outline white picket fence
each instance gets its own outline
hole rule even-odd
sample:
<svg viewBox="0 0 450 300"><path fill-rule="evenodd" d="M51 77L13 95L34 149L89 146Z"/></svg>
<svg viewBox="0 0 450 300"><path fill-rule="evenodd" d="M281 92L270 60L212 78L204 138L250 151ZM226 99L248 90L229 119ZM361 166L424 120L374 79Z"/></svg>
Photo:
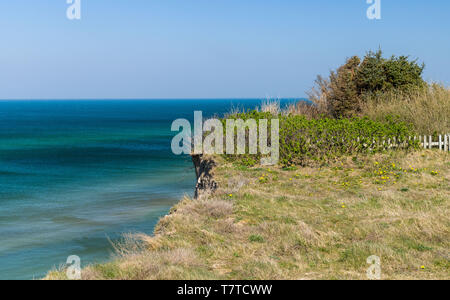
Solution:
<svg viewBox="0 0 450 300"><path fill-rule="evenodd" d="M450 134L445 135L440 135L433 141L433 136L421 136L409 137L408 140L420 141L420 145L425 149L429 149L438 148L439 150L446 151L450 152ZM374 140L372 145L363 144L370 149L373 149L373 145L380 146L385 149L392 149L396 148L399 149L405 147L407 143L404 140L400 141L400 139L393 138L391 139L384 140L377 142ZM360 138L357 138L358 142L360 141Z"/></svg>
<svg viewBox="0 0 450 300"><path fill-rule="evenodd" d="M446 151L450 151L450 134L446 134L448 135L439 135L435 141L434 142L432 136L426 136L414 137L415 140L420 139L421 144L424 149L431 149L434 147L438 147L440 151L441 150Z"/></svg>

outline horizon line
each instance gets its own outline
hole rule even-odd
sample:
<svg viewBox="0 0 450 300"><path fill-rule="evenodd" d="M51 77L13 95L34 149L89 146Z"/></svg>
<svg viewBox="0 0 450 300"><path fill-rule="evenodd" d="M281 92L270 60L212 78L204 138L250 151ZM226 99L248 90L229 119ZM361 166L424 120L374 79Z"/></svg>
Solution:
<svg viewBox="0 0 450 300"><path fill-rule="evenodd" d="M20 98L0 99L0 101L125 101L129 100L146 101L165 100L169 101L178 100L280 100L308 100L307 97L256 97L231 97L209 98L204 97L200 98L194 98L191 97L187 98L47 98Z"/></svg>

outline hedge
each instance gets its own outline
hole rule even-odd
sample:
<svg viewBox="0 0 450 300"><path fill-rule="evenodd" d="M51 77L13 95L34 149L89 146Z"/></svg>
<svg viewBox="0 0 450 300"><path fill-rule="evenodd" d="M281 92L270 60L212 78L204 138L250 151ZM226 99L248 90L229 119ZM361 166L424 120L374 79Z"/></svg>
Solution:
<svg viewBox="0 0 450 300"><path fill-rule="evenodd" d="M280 129L280 165L304 165L310 162L325 162L342 156L363 153L375 153L382 152L392 149L403 149L410 150L419 148L419 142L409 138L415 135L411 125L388 116L384 121L374 121L367 118L337 119L328 118L310 119L300 115L282 115L274 116L269 113L254 111L236 114L226 117L230 119L255 119L257 123L261 119L269 119L268 133L270 138L270 120L275 118L279 119ZM254 155L225 155L226 159L236 160L245 165L252 165L257 164L261 156L260 154ZM226 120L221 120L225 124Z"/></svg>

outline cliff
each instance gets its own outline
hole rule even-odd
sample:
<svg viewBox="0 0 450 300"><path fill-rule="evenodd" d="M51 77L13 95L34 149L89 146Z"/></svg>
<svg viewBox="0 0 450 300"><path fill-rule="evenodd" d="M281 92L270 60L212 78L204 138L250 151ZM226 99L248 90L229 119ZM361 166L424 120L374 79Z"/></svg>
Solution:
<svg viewBox="0 0 450 300"><path fill-rule="evenodd" d="M216 163L213 157L202 155L191 155L195 170L197 181L195 188L195 194L194 198L197 199L206 197L216 191L218 187L218 185L213 176L214 172L214 168L216 167Z"/></svg>

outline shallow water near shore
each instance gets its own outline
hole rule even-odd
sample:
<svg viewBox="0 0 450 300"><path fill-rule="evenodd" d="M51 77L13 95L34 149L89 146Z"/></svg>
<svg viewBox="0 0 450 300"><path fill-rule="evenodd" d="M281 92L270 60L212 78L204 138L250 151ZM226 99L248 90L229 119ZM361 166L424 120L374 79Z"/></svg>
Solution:
<svg viewBox="0 0 450 300"><path fill-rule="evenodd" d="M170 125L177 118L193 119L193 110L202 110L205 116L222 115L233 107L252 108L260 104L261 100L237 100L110 100L82 101L0 101L0 279L37 279L42 277L51 269L65 263L68 256L77 254L81 259L82 266L95 262L102 262L110 258L112 251L111 243L125 233L143 232L151 235L158 220L184 195L194 195L195 176L190 157L173 155L170 148L171 139L176 133L170 131Z"/></svg>

